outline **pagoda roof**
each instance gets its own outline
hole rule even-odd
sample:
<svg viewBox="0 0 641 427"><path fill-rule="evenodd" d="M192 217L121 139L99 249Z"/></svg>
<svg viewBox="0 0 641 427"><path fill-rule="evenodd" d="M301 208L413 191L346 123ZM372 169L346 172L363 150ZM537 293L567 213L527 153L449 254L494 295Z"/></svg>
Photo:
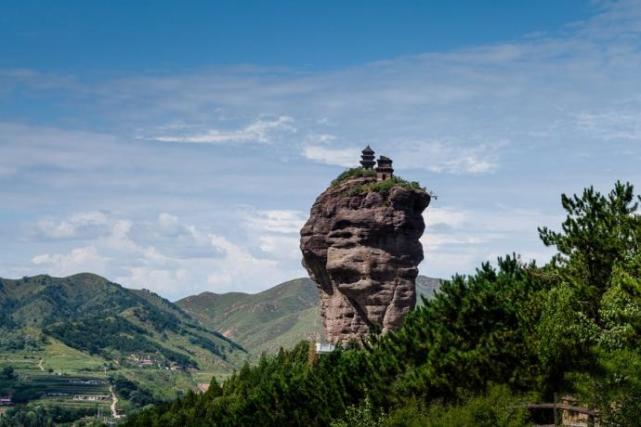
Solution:
<svg viewBox="0 0 641 427"><path fill-rule="evenodd" d="M374 152L368 144L367 147L364 149L362 151L363 154L374 154Z"/></svg>

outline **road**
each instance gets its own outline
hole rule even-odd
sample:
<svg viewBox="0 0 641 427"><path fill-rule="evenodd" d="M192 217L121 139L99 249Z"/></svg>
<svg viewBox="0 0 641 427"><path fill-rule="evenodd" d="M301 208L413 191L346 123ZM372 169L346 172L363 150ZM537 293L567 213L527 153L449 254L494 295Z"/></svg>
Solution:
<svg viewBox="0 0 641 427"><path fill-rule="evenodd" d="M111 385L109 389L112 396L112 402L111 407L112 417L116 419L122 418L120 417L122 416L118 414L116 408L116 404L117 406L118 399L113 389L113 385L112 387Z"/></svg>

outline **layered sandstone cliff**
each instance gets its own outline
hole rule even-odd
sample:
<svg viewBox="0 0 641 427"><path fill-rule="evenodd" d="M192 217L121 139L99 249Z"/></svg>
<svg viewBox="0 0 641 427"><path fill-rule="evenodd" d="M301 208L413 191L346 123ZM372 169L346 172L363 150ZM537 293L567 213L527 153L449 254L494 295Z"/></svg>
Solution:
<svg viewBox="0 0 641 427"><path fill-rule="evenodd" d="M312 207L309 219L301 230L301 248L303 255L303 263L311 278L316 282L320 292L321 312L327 340L331 343L343 343L379 331L385 332L397 328L405 315L416 303L415 280L418 273L417 266L423 258L422 246L419 240L425 228L422 213L430 202L430 197L424 190L407 185L388 185L381 188L375 177L356 177L333 185L319 196Z"/></svg>

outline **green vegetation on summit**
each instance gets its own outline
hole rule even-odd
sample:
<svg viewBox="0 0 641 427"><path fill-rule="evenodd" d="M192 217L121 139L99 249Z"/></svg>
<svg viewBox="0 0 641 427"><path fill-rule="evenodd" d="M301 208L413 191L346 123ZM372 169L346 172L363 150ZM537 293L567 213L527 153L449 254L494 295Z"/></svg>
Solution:
<svg viewBox="0 0 641 427"><path fill-rule="evenodd" d="M363 194L369 192L378 192L382 194L388 194L391 189L396 186L410 190L423 191L427 190L415 181L409 181L397 176L392 176L384 180L376 181L367 181L350 189L350 195ZM357 178L376 178L376 170L359 167L345 170L335 179L331 182L331 187L335 187L349 180Z"/></svg>
<svg viewBox="0 0 641 427"><path fill-rule="evenodd" d="M336 178L331 182L331 187L337 186L342 183L348 180L356 178L369 177L373 178L376 177L376 173L373 169L360 167L347 169L343 172Z"/></svg>
<svg viewBox="0 0 641 427"><path fill-rule="evenodd" d="M417 426L421 425L510 426L553 423L551 412L526 411L524 403L551 402L555 396L569 394L583 405L597 410L601 426L636 426L641 412L641 226L637 202L630 184L617 183L607 196L588 187L581 195L561 198L568 215L560 232L539 229L544 244L556 247L559 253L548 265L524 264L515 254L499 259L496 268L484 263L473 276L456 276L442 285L433 299L427 300L408 315L400 329L359 346L349 347L318 356L306 341L291 350L262 358L255 367L245 366L221 385L213 381L207 394L190 396L145 410L127 419L127 426L217 426L354 425Z"/></svg>

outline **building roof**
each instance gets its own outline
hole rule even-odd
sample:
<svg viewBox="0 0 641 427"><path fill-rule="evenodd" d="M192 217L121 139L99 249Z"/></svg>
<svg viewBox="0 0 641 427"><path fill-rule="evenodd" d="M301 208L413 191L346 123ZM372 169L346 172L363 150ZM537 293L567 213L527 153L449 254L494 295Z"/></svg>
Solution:
<svg viewBox="0 0 641 427"><path fill-rule="evenodd" d="M362 151L363 154L374 154L374 152L368 144L367 147L364 149Z"/></svg>
<svg viewBox="0 0 641 427"><path fill-rule="evenodd" d="M386 169L391 168L392 162L393 161L389 158L385 156L380 156L378 160L377 161L377 169L385 168Z"/></svg>

